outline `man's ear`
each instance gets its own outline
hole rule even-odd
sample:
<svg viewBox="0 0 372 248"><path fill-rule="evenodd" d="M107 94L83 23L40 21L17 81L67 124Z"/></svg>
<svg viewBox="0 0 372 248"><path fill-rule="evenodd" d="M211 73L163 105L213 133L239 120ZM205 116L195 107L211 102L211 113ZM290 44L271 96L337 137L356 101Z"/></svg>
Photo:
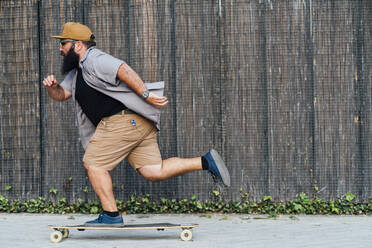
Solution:
<svg viewBox="0 0 372 248"><path fill-rule="evenodd" d="M84 47L84 43L83 45L82 41L77 41L75 44L75 51L76 53L80 53Z"/></svg>

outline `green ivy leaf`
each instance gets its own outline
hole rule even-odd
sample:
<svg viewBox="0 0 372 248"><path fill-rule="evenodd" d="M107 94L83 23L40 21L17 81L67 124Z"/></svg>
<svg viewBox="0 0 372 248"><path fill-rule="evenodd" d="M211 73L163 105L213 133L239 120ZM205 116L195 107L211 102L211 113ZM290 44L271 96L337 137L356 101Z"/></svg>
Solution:
<svg viewBox="0 0 372 248"><path fill-rule="evenodd" d="M217 190L213 190L213 192L214 196L218 197L220 194L221 193Z"/></svg>
<svg viewBox="0 0 372 248"><path fill-rule="evenodd" d="M99 208L96 206L92 206L90 209L90 213L93 214L97 214L99 212Z"/></svg>
<svg viewBox="0 0 372 248"><path fill-rule="evenodd" d="M301 204L294 203L294 207L293 205L295 211L298 212L300 212L303 208Z"/></svg>
<svg viewBox="0 0 372 248"><path fill-rule="evenodd" d="M272 201L272 197L270 196L264 196L263 200L266 201Z"/></svg>
<svg viewBox="0 0 372 248"><path fill-rule="evenodd" d="M52 187L49 191L49 193L54 194L52 195L57 195L58 191L57 189L53 188Z"/></svg>
<svg viewBox="0 0 372 248"><path fill-rule="evenodd" d="M353 194L348 192L347 194L346 192L346 198L345 196L346 201L350 202L355 198L355 194L354 196Z"/></svg>

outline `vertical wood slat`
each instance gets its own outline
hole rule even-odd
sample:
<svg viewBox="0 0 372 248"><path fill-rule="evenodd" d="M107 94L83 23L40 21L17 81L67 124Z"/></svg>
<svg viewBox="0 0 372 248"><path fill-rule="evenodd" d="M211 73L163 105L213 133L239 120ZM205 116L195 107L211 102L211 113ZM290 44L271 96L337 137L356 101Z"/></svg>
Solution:
<svg viewBox="0 0 372 248"><path fill-rule="evenodd" d="M41 94L42 101L41 112L43 113L42 120L42 126L43 168L43 190L42 195L53 200L55 195L48 193L52 189L58 189L57 198L64 197L72 201L79 199L88 199L88 195L83 191L89 184L82 161L83 150L79 141L75 115L74 105L71 99L66 102L57 102L50 98L45 87L41 85L42 89ZM52 35L59 35L62 31L64 23L71 21L83 22L83 0L76 1L68 0L59 1L47 0L43 0L40 7L41 13L40 27L41 41L41 71L40 80L51 74L55 75L60 84L64 78L60 71L62 60L60 53L58 40L51 38Z"/></svg>
<svg viewBox="0 0 372 248"><path fill-rule="evenodd" d="M372 1L363 1L361 7L361 11L362 16L361 20L363 33L363 46L361 51L362 55L362 70L363 74L357 76L362 78L364 89L364 100L363 98L364 111L361 115L361 136L363 137L362 144L362 152L364 155L363 180L363 189L361 193L361 199L366 202L371 200L372 190L372 139L370 138L372 134L372 25L370 25L372 22L372 17L370 13L372 13Z"/></svg>
<svg viewBox="0 0 372 248"><path fill-rule="evenodd" d="M269 195L277 196L277 200L282 199L286 200L295 197L298 192L311 192L311 175L313 156L312 141L313 137L312 128L312 96L311 65L309 66L307 61L311 48L307 40L312 38L307 36L306 14L309 10L305 3L294 2L278 3L267 5L266 27L267 57L268 103L268 131L270 167L269 172Z"/></svg>
<svg viewBox="0 0 372 248"><path fill-rule="evenodd" d="M219 39L217 27L218 9L217 1L185 2L176 1L174 8L176 18L175 21L175 40L177 47L175 52L176 74L176 78L175 82L177 90L176 95L177 140L178 148L178 153L180 157L194 157L202 155L207 152L213 147L221 152L221 140L219 122L220 122L221 114L219 106L220 102L220 80L219 69L220 65L219 46ZM210 189L216 187L207 173L203 172L194 173L185 175L180 178L179 189L179 198L187 197L194 193L201 199L208 199L211 191L205 189Z"/></svg>
<svg viewBox="0 0 372 248"><path fill-rule="evenodd" d="M314 55L314 70L316 82L315 91L316 137L315 144L317 157L316 162L316 184L320 192L315 194L324 198L336 198L347 192L355 192L358 178L355 173L360 166L358 135L358 104L357 100L358 94L354 80L355 70L354 57L352 53L352 28L350 4L318 2L313 7L313 13Z"/></svg>
<svg viewBox="0 0 372 248"><path fill-rule="evenodd" d="M370 138L372 133L371 125L372 111L371 83L372 81L372 65L371 54L372 42L371 40L372 36L371 27L372 19L370 14L372 10L372 5L371 1L353 1L351 7L351 12L353 16L354 48L354 52L356 68L356 74L354 79L358 89L359 104L358 109L359 113L359 149L361 162L359 168L358 179L355 180L358 188L358 198L366 202L370 202L372 193L372 149L371 151L372 143Z"/></svg>
<svg viewBox="0 0 372 248"><path fill-rule="evenodd" d="M251 199L258 200L267 193L267 178L265 178L265 169L267 165L267 155L265 151L267 148L267 139L265 139L265 115L267 115L267 106L263 106L263 99L267 93L262 84L263 66L260 31L259 27L262 17L260 14L260 4L256 2L249 3L232 1L223 1L223 23L221 27L223 35L222 44L222 57L223 63L221 67L222 74L221 103L223 107L223 139L224 151L226 155L226 162L230 170L232 179L237 181L232 184L233 198L239 198L239 190L241 189L245 192L249 192Z"/></svg>
<svg viewBox="0 0 372 248"><path fill-rule="evenodd" d="M40 144L39 140L40 134L39 91L38 78L39 69L38 48L38 24L37 0L26 0L22 1L0 1L0 99L1 99L0 110L0 193L11 199L20 198L25 199L37 197L39 195L40 175Z"/></svg>

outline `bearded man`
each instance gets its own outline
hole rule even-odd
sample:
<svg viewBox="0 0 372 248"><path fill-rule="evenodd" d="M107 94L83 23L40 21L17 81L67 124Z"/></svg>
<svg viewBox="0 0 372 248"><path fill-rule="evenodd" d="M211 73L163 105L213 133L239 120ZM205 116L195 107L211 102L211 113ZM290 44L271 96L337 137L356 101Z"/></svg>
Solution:
<svg viewBox="0 0 372 248"><path fill-rule="evenodd" d="M225 185L230 186L230 175L220 155L213 148L203 156L192 158L174 158L162 159L157 142L157 135L159 128L160 112L168 103L168 99L163 96L164 82L145 84L135 71L123 61L112 56L96 48L95 38L89 27L76 22L70 22L65 24L61 35L52 37L60 40L60 52L63 57L62 74L66 75L60 85L54 75L49 75L43 80L43 84L47 89L51 98L58 101L64 101L72 97L74 102L79 128L80 139L85 150L83 161L93 188L100 200L104 211L97 219L84 223L88 226L121 226L124 222L117 208L112 186L112 180L109 172L117 166L122 160L127 159L129 163L140 175L151 181L159 181L194 171L203 170L210 172L214 179L221 180Z"/></svg>

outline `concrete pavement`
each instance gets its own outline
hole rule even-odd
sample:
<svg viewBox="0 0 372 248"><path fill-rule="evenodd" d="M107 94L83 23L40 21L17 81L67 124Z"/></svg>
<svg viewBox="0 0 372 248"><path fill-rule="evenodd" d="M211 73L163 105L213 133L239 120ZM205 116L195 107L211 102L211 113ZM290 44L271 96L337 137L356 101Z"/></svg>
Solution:
<svg viewBox="0 0 372 248"><path fill-rule="evenodd" d="M81 232L71 229L69 238L57 244L51 243L49 237L52 232L46 225L51 224L66 224L70 225L81 224L96 217L96 215L73 215L69 214L63 215L37 214L1 214L0 215L0 248L31 247L39 248L50 247L77 247L81 248L106 247L110 248L129 247L149 247L153 248L160 247L211 247L215 248L224 247L246 247L253 248L270 247L297 248L308 247L363 248L372 247L372 216L281 216L277 219L269 219L264 216L246 215L201 214L195 215L128 215L123 217L127 224L166 222L175 223L198 223L201 227L193 229L193 241L187 242L181 241L179 237L180 230L167 230L163 231L147 230L119 231L106 231L88 230Z"/></svg>

